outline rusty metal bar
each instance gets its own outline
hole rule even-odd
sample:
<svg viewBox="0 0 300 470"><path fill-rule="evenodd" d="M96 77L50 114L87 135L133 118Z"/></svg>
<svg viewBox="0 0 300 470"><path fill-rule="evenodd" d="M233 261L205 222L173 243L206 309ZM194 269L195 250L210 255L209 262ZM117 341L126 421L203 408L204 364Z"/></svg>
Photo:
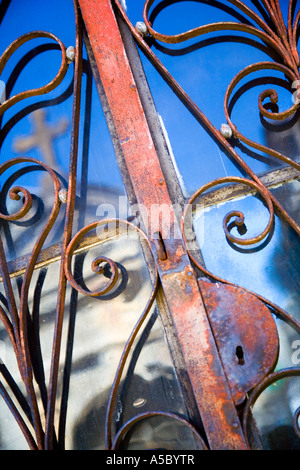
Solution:
<svg viewBox="0 0 300 470"><path fill-rule="evenodd" d="M45 433L45 450L53 449L54 439L54 432L55 404L57 388L61 342L63 323L65 304L65 297L67 285L67 281L64 269L64 261L68 244L71 241L72 233L75 203L78 150L78 141L80 112L81 90L82 68L82 33L81 20L76 1L74 1L76 27L76 41L74 71L74 86L71 142L69 168L69 176L66 213L63 239L62 246L62 260L60 272L56 314L54 336L52 352L50 376L48 391L47 407ZM59 441L61 448L64 446L64 442Z"/></svg>
<svg viewBox="0 0 300 470"><path fill-rule="evenodd" d="M214 339L203 303L196 276L191 266L172 207L172 202L167 190L165 181L143 110L110 0L78 0L102 82L113 117L118 136L138 203L146 207L148 214L152 214L145 222L155 257L158 271L185 361L190 380L211 449L247 449L246 443ZM158 231L161 235L167 259L159 259L153 237ZM153 217L153 212L157 211L164 205L169 217Z"/></svg>

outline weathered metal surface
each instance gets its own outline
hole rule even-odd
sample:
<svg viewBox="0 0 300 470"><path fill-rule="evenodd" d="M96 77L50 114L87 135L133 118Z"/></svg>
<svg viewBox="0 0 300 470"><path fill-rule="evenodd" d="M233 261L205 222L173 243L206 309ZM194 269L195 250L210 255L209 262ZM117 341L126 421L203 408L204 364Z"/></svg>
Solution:
<svg viewBox="0 0 300 470"><path fill-rule="evenodd" d="M149 412L137 416L123 426L113 441L111 426L114 406L122 373L134 341L156 297L159 277L162 284L190 380L191 385L203 423L210 449L245 449L249 447L246 433L252 407L264 389L276 381L288 377L299 376L300 370L296 368L270 373L276 364L278 353L278 339L275 322L265 304L273 308L275 312L299 331L300 325L297 320L269 301L231 284L206 271L189 252L176 220L164 177L111 5L109 0L79 0L81 8L125 160L138 203L145 208L144 218L147 234L142 234L156 262L155 278L151 295L128 340L119 363L108 404L106 424L106 440L108 449L116 449L129 428L139 421L158 414L180 421L191 429L202 448L206 447L197 429L181 417L168 413ZM9 46L0 59L0 74L13 53L24 43L34 38L45 37L57 41L62 53L62 62L56 77L43 88L25 91L6 100L0 106L0 115L22 99L51 91L62 81L71 60L75 59L73 114L68 193L62 195L57 175L51 168L36 160L27 158L11 159L0 166L0 174L17 163L36 163L42 166L52 178L54 190L54 204L51 214L30 255L21 266L24 276L20 291L20 306L17 305L11 283L10 266L6 261L3 244L0 236L0 275L6 295L7 311L0 306L0 318L9 336L26 390L25 398L4 364L0 362L0 372L8 387L0 383L0 393L11 410L31 449L52 449L58 446L64 448L65 423L62 413L57 437L54 425L61 341L67 281L78 291L86 295L101 295L115 285L118 276L117 263L106 257L99 257L91 264L94 273L103 274L102 262L109 265L112 275L101 290L92 293L81 288L73 279L70 268L71 258L82 242L81 237L96 227L97 223L85 227L71 240L75 201L82 59L81 54L81 30L77 4L74 0L76 24L76 47L71 58L61 41L50 33L36 31L20 37ZM257 145L244 137L232 122L228 110L229 101L236 85L252 71L274 69L299 82L299 57L297 49L297 34L300 18L300 11L294 16L295 2L290 1L286 29L278 0L262 1L275 29L238 0L229 1L249 16L257 26L232 22L213 23L175 36L168 36L157 33L147 19L153 0L146 0L144 17L148 32L156 39L172 43L217 30L237 30L255 35L275 50L280 58L278 63L263 62L244 69L234 77L226 92L224 107L227 123L235 137L253 147L264 151L299 170L299 164L271 149ZM33 272L39 262L44 263L42 251L43 244L53 225L62 202L67 204L64 235L59 254L53 246L46 251L62 258L60 274L49 383L47 388L42 364L38 369L39 353L30 342L37 339L32 333L35 329L34 319L28 313L28 293ZM136 40L179 97L253 180L230 178L225 180L243 184L261 194L268 207L270 215L269 223L260 236L245 241L250 244L261 240L269 233L273 223L273 206L278 209L299 235L300 229L271 193L235 151L224 135L215 128L171 76L155 56L143 38L145 34L131 25L119 2L114 0ZM0 214L0 218L7 221L21 220L31 208L32 197L29 191L16 185L9 193L11 199L23 198L23 209L12 215ZM263 105L264 98L269 98L275 104L277 97L275 90L266 90L259 97L259 111L263 116L273 119L284 119L296 111L298 103L285 112L269 113ZM228 227L233 216L237 227L243 223L243 213L231 212L224 220L225 235L232 243L243 243L241 239L233 238ZM219 285L197 280L191 261L208 276L223 283ZM243 430L235 406L240 405L248 391L251 391L243 412ZM189 205L205 190L221 181L215 180L192 196ZM293 424L295 432L299 436L299 408L296 409ZM25 423L20 411L28 418L30 426ZM41 396L43 411L38 402ZM34 379L39 389L37 394Z"/></svg>
<svg viewBox="0 0 300 470"><path fill-rule="evenodd" d="M205 310L195 274L192 268L181 237L163 175L145 117L114 14L109 0L97 1L79 0L80 7L102 82L113 117L115 126L123 151L128 170L138 203L146 207L147 213L144 222L148 230L148 236L152 240L155 233L160 232L166 254L163 260L156 250L156 245L152 241L152 247L155 254L157 267L182 351L193 390L211 449L247 449L238 417ZM163 218L158 216L162 206L165 210Z"/></svg>
<svg viewBox="0 0 300 470"><path fill-rule="evenodd" d="M271 62L262 62L252 65L251 71L272 68L279 70L297 83L297 91L299 87L299 58L296 40L297 30L300 18L299 10L293 22L293 1L289 2L288 23L288 29L285 26L278 0L272 3L265 1L263 3L274 25L275 31L258 15L251 9L238 0L229 0L255 22L257 26L251 26L245 23L235 22L217 22L195 28L186 32L174 35L165 35L154 30L148 19L149 12L154 0L149 0L145 2L143 17L150 36L165 43L179 43L188 39L216 31L234 30L249 33L259 38L278 54L279 61L275 63ZM120 14L130 29L136 41L157 70L179 98L206 130L211 135L215 138L224 149L253 181L260 185L263 191L268 191L262 181L243 159L231 144L214 125L174 78L155 54L145 39L131 23L120 3L119 0L114 0ZM236 137L254 148L260 149L300 171L300 165L279 152L251 141L241 134L231 120L228 111L228 101L236 85L243 76L249 74L249 69L245 68L232 81L228 87L224 100L224 111L234 137ZM297 233L300 234L300 226L289 214L273 194L269 190L269 196L274 206ZM278 113L275 119L284 119L297 110L299 103L293 104L287 112ZM262 105L262 95L259 102L259 111L269 118L273 120L273 113L268 113ZM275 89L267 95L275 100L276 93Z"/></svg>
<svg viewBox="0 0 300 470"><path fill-rule="evenodd" d="M272 372L277 362L279 350L279 341L276 324L268 308L256 297L243 289L234 286L202 280L199 281L203 298L222 360L234 399L237 406L243 402L247 393L259 383L268 373Z"/></svg>

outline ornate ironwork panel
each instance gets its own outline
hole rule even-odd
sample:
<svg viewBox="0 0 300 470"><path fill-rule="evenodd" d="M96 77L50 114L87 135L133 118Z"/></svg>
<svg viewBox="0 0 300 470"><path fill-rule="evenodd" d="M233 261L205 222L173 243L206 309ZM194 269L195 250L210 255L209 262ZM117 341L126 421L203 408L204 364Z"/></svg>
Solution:
<svg viewBox="0 0 300 470"><path fill-rule="evenodd" d="M158 1L82 0L41 5L33 0L30 22L10 28L11 18L29 13L15 0L1 3L0 111L1 131L0 346L0 390L2 397L0 440L1 448L60 449L70 448L123 449L218 449L299 448L300 427L299 362L299 228L297 212L300 144L297 135L300 87L298 41L300 13L295 2L230 0L226 2L170 0ZM48 26L48 30L33 28L39 22Z"/></svg>

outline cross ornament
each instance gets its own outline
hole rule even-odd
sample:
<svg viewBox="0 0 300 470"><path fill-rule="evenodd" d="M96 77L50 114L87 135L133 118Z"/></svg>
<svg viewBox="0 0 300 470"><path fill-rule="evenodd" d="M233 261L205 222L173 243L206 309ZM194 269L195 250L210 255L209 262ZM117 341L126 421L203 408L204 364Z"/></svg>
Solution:
<svg viewBox="0 0 300 470"><path fill-rule="evenodd" d="M32 113L32 116L34 131L31 135L25 136L21 136L15 139L13 143L13 148L15 152L24 154L33 149L37 148L42 153L44 162L48 164L51 168L55 168L57 164L55 156L55 151L53 147L53 142L56 137L63 135L66 131L69 124L67 119L63 118L54 126L48 126L45 119L46 113L44 109L39 109Z"/></svg>

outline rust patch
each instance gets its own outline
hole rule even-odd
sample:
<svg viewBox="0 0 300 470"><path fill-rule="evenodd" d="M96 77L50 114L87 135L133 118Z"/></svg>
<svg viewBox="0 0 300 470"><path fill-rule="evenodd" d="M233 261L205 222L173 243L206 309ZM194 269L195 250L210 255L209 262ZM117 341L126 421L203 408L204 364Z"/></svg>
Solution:
<svg viewBox="0 0 300 470"><path fill-rule="evenodd" d="M96 63L114 122L117 136L121 144L132 186L136 196L137 203L146 208L149 215L154 208L156 217L144 221L154 254L158 272L190 380L191 385L211 449L243 449L247 447L241 427L233 432L231 428L231 421L238 418L227 381L204 307L196 276L192 269L176 219L167 186L164 182L164 177L138 93L133 93L129 86L135 82L126 55L111 4L109 0L79 0L81 11L94 54ZM159 216L162 204L168 211L169 218ZM228 414L224 415L221 407L225 401L231 417L228 422ZM162 235L159 243L155 242L152 235L158 232ZM116 78L112 84L111 77Z"/></svg>
<svg viewBox="0 0 300 470"><path fill-rule="evenodd" d="M244 399L247 392L253 388L269 373L275 368L277 362L279 349L279 340L275 322L268 308L258 298L241 288L234 286L200 280L199 282L203 298L227 377L236 404L240 404Z"/></svg>

